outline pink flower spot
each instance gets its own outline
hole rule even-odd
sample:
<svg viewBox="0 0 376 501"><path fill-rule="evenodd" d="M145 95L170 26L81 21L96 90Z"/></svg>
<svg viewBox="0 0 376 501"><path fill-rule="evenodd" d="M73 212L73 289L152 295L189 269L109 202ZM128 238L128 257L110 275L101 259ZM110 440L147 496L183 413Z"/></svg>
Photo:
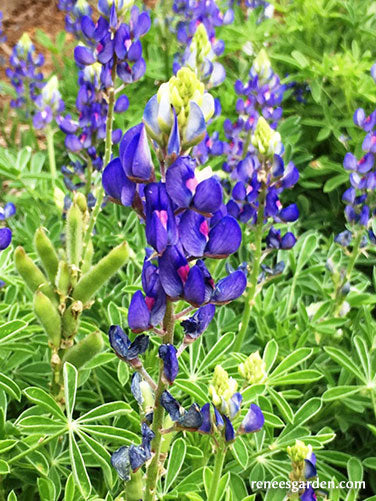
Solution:
<svg viewBox="0 0 376 501"><path fill-rule="evenodd" d="M186 187L193 193L194 193L196 188L198 184L198 182L194 176L193 178L189 178L186 182Z"/></svg>
<svg viewBox="0 0 376 501"><path fill-rule="evenodd" d="M161 222L163 227L166 229L167 229L167 225L168 217L167 211L163 210L159 211L157 210L154 212L158 215L157 216Z"/></svg>
<svg viewBox="0 0 376 501"><path fill-rule="evenodd" d="M188 263L187 265L182 266L176 270L179 276L184 284L187 280L190 269Z"/></svg>
<svg viewBox="0 0 376 501"><path fill-rule="evenodd" d="M201 224L199 230L208 240L209 229L209 226L206 220L204 220Z"/></svg>
<svg viewBox="0 0 376 501"><path fill-rule="evenodd" d="M151 297L146 296L145 298L145 302L147 306L149 311L151 311L155 303L155 299Z"/></svg>

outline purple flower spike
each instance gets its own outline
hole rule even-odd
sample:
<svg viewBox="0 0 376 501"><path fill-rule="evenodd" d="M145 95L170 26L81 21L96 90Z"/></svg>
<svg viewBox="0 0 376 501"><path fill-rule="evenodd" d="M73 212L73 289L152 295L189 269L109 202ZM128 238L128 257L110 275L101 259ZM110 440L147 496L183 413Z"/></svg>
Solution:
<svg viewBox="0 0 376 501"><path fill-rule="evenodd" d="M0 251L4 250L10 245L12 238L12 231L8 228L0 228Z"/></svg>
<svg viewBox="0 0 376 501"><path fill-rule="evenodd" d="M169 344L162 344L159 348L158 352L159 356L164 362L164 377L169 384L172 384L176 377L178 373L179 368L178 361L176 354L177 350L173 345Z"/></svg>
<svg viewBox="0 0 376 501"><path fill-rule="evenodd" d="M240 427L237 433L250 433L259 431L263 427L265 420L264 416L260 408L255 404L251 404L251 405L245 417L242 422Z"/></svg>
<svg viewBox="0 0 376 501"><path fill-rule="evenodd" d="M127 110L129 106L129 100L127 96L126 95L122 95L117 99L115 104L114 111L117 113L121 113L127 111Z"/></svg>
<svg viewBox="0 0 376 501"><path fill-rule="evenodd" d="M231 216L226 216L209 231L209 240L205 249L205 256L209 257L222 259L227 257L237 251L241 243L242 235L241 229L236 219Z"/></svg>
<svg viewBox="0 0 376 501"><path fill-rule="evenodd" d="M313 488L312 485L309 485L305 490L303 494L300 496L300 500L303 501L316 501L317 499L317 497Z"/></svg>
<svg viewBox="0 0 376 501"><path fill-rule="evenodd" d="M112 325L109 330L109 338L110 344L114 351L117 356L121 359L126 362L130 362L134 365L137 364L137 360L139 355L143 354L147 350L149 343L149 337L145 335L137 336L133 342L130 341L128 337L122 329L117 325Z"/></svg>
<svg viewBox="0 0 376 501"><path fill-rule="evenodd" d="M210 411L211 407L210 403L207 403L201 408L202 424L198 431L204 434L211 434L213 430L211 419L211 413Z"/></svg>
<svg viewBox="0 0 376 501"><path fill-rule="evenodd" d="M125 174L119 158L114 158L103 171L102 182L105 192L116 202L125 206L131 206L136 190L136 184L129 180Z"/></svg>
<svg viewBox="0 0 376 501"><path fill-rule="evenodd" d="M241 406L242 400L242 395L238 392L237 392L233 394L228 403L229 403L229 406L230 418L233 419L239 411Z"/></svg>
<svg viewBox="0 0 376 501"><path fill-rule="evenodd" d="M183 294L184 286L187 280L189 271L189 266L187 260L177 246L168 246L163 254L159 259L159 273L162 286L166 294L172 298L177 298Z"/></svg>
<svg viewBox="0 0 376 501"><path fill-rule="evenodd" d="M182 325L185 334L184 343L187 344L191 343L201 335L207 328L214 316L215 312L215 305L209 304L199 308L194 314L193 316L186 320L182 321L181 325Z"/></svg>
<svg viewBox="0 0 376 501"><path fill-rule="evenodd" d="M245 275L242 270L237 270L217 283L211 300L215 304L225 304L230 302L236 299L242 295L247 285L247 280Z"/></svg>

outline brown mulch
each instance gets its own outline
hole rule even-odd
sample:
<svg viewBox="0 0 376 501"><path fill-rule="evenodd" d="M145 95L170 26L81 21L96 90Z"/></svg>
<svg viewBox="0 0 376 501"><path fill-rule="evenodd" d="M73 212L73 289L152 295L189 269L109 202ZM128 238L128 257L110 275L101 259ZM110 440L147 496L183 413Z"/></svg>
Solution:
<svg viewBox="0 0 376 501"><path fill-rule="evenodd" d="M64 19L65 13L57 10L57 0L0 0L0 10L3 14L3 31L7 39L5 43L0 44L0 56L3 61L3 66L0 67L0 79L4 79L4 67L7 63L13 47L21 37L24 32L28 33L33 42L40 51L47 52L37 45L34 34L36 30L40 29L44 31L54 40L57 33L64 29L65 23ZM46 62L48 70L48 58Z"/></svg>

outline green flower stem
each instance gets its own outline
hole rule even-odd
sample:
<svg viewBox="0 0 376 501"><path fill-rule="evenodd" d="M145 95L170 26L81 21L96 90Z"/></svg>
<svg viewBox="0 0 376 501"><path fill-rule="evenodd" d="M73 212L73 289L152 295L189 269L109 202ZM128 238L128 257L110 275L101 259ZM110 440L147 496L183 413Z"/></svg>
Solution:
<svg viewBox="0 0 376 501"><path fill-rule="evenodd" d="M91 158L89 156L87 159L87 164L86 171L87 175L86 177L85 194L87 198L91 190L92 178L93 167Z"/></svg>
<svg viewBox="0 0 376 501"><path fill-rule="evenodd" d="M344 278L340 282L335 293L334 312L335 318L339 314L344 301L346 297L341 293L342 289L345 285L351 278L352 273L356 262L359 256L360 251L360 247L363 236L363 231L359 231L356 235L350 258L348 264Z"/></svg>
<svg viewBox="0 0 376 501"><path fill-rule="evenodd" d="M210 489L208 495L207 501L216 501L219 484L222 474L223 467L226 454L227 448L224 442L222 442L216 452L213 475L211 479Z"/></svg>
<svg viewBox="0 0 376 501"><path fill-rule="evenodd" d="M146 478L146 485L144 501L154 501L155 499L157 482L159 477L162 436L161 431L163 427L164 413L164 409L160 404L160 398L164 390L166 390L167 386L163 379L163 362L161 359L160 364L158 385L155 394L155 399L153 421L152 430L155 435L151 445L154 455L147 469ZM175 322L174 318L173 303L168 300L163 324L166 333L163 339L163 342L173 344L174 328Z"/></svg>
<svg viewBox="0 0 376 501"><path fill-rule="evenodd" d="M112 148L112 136L113 122L115 98L115 88L111 87L108 92L108 109L106 123L106 128L105 151L103 166L106 167L111 160ZM96 220L101 209L104 197L104 189L101 182L98 190L96 203L91 214L84 240L84 247L82 261L84 261L85 257L92 234ZM114 84L116 74L116 62L112 69L112 80Z"/></svg>
<svg viewBox="0 0 376 501"><path fill-rule="evenodd" d="M54 141L54 132L51 126L48 126L46 130L47 148L48 152L49 164L50 168L51 180L53 190L55 189L57 176L55 156Z"/></svg>
<svg viewBox="0 0 376 501"><path fill-rule="evenodd" d="M259 274L262 255L262 241L264 226L264 220L265 200L266 192L264 187L260 194L258 215L254 235L255 233L255 248L252 271L251 275L249 288L245 299L245 303L239 332L236 338L233 349L236 352L240 352L248 326L250 320L252 307L256 296L257 288L257 283Z"/></svg>

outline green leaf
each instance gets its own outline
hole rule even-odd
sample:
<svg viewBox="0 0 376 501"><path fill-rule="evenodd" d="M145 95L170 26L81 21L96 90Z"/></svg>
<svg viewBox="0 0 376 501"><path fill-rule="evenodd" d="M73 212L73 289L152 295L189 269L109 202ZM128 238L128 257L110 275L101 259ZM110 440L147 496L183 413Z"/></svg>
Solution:
<svg viewBox="0 0 376 501"><path fill-rule="evenodd" d="M211 486L211 485L213 474L212 470L208 467L206 465L203 470L203 481L206 494L207 499L208 498Z"/></svg>
<svg viewBox="0 0 376 501"><path fill-rule="evenodd" d="M293 422L294 414L289 404L286 399L285 399L281 393L275 391L273 388L269 387L268 391L270 396L278 408L286 422L292 423Z"/></svg>
<svg viewBox="0 0 376 501"><path fill-rule="evenodd" d="M248 463L248 450L243 438L243 437L239 436L236 440L232 446L231 449L233 455L244 471L247 467Z"/></svg>
<svg viewBox="0 0 376 501"><path fill-rule="evenodd" d="M291 53L291 55L298 63L301 69L306 67L310 64L306 57L299 51L297 50L293 50Z"/></svg>
<svg viewBox="0 0 376 501"><path fill-rule="evenodd" d="M8 342L13 339L13 337L17 336L19 332L27 327L29 325L25 322L20 320L12 320L12 321L2 324L0 328L0 347L2 343Z"/></svg>
<svg viewBox="0 0 376 501"><path fill-rule="evenodd" d="M235 339L235 333L229 332L220 337L219 339L206 355L202 361L198 369L199 372L203 372L208 369L215 365L218 360L227 352L232 345Z"/></svg>
<svg viewBox="0 0 376 501"><path fill-rule="evenodd" d="M110 464L111 456L103 446L98 442L83 432L79 430L78 434L84 444L91 453L97 460L103 471L107 487L111 489L114 481L113 476L113 470Z"/></svg>
<svg viewBox="0 0 376 501"><path fill-rule="evenodd" d="M323 376L319 371L315 370L303 370L295 372L288 374L286 374L276 378L270 379L269 383L274 385L295 384L304 384L316 381L322 378Z"/></svg>
<svg viewBox="0 0 376 501"><path fill-rule="evenodd" d="M74 477L75 483L79 489L83 497L86 499L89 497L91 490L91 485L90 481L84 462L82 455L74 436L73 433L69 433L69 454L72 471Z"/></svg>
<svg viewBox="0 0 376 501"><path fill-rule="evenodd" d="M164 484L164 490L165 495L169 491L172 485L176 479L179 473L184 462L185 457L187 448L184 438L179 438L173 442L170 453L167 467L167 471Z"/></svg>
<svg viewBox="0 0 376 501"><path fill-rule="evenodd" d="M329 389L324 392L322 396L322 400L327 402L339 399L340 398L345 398L351 395L353 395L357 393L362 390L362 386L353 386L347 385L349 386L337 386Z"/></svg>
<svg viewBox="0 0 376 501"><path fill-rule="evenodd" d="M226 474L221 477L220 481L219 481L217 494L216 501L220 501L226 493L230 480L230 472L227 472Z"/></svg>
<svg viewBox="0 0 376 501"><path fill-rule="evenodd" d="M1 475L5 475L9 473L10 471L10 470L9 466L7 462L1 459L0 460L0 473Z"/></svg>
<svg viewBox="0 0 376 501"><path fill-rule="evenodd" d="M12 490L9 494L7 498L7 501L17 501L17 497L14 491Z"/></svg>
<svg viewBox="0 0 376 501"><path fill-rule="evenodd" d="M66 412L68 419L72 419L76 396L77 388L78 373L76 368L71 364L65 361L63 370L64 380L64 388L66 408Z"/></svg>
<svg viewBox="0 0 376 501"><path fill-rule="evenodd" d="M344 173L345 174L339 174L334 176L326 181L323 188L324 193L329 193L333 191L339 186L348 182L348 174ZM330 134L330 130L329 128L329 132ZM324 130L326 129L321 129ZM324 139L326 138L321 138Z"/></svg>
<svg viewBox="0 0 376 501"><path fill-rule="evenodd" d="M38 478L37 480L37 484L40 497L40 501L51 501L55 500L56 496L56 491L54 483L49 479L47 478Z"/></svg>
<svg viewBox="0 0 376 501"><path fill-rule="evenodd" d="M263 355L263 359L265 363L266 367L266 372L269 372L273 365L278 355L278 346L277 342L273 339L269 341L265 347Z"/></svg>
<svg viewBox="0 0 376 501"><path fill-rule="evenodd" d="M350 481L354 482L358 482L362 481L363 477L363 467L361 462L358 458L354 457L353 457L351 458L350 458L347 464L348 477Z"/></svg>
<svg viewBox="0 0 376 501"><path fill-rule="evenodd" d="M312 348L307 348L303 347L296 350L290 354L286 357L284 359L275 369L269 377L269 382L273 378L290 370L300 364L311 356L313 352Z"/></svg>
<svg viewBox="0 0 376 501"><path fill-rule="evenodd" d="M364 372L368 380L372 378L373 374L371 366L371 362L369 352L369 350L365 341L361 336L355 336L353 341Z"/></svg>
<svg viewBox="0 0 376 501"><path fill-rule="evenodd" d="M311 233L304 237L303 237L301 241L298 241L299 245L296 250L298 253L297 263L295 273L299 273L303 268L315 251L318 245L318 237L314 234Z"/></svg>
<svg viewBox="0 0 376 501"><path fill-rule="evenodd" d="M365 383L367 382L366 378L361 372L358 367L350 358L344 351L334 347L327 346L323 348L327 354L341 366Z"/></svg>
<svg viewBox="0 0 376 501"><path fill-rule="evenodd" d="M54 419L43 416L27 416L20 419L17 425L22 428L24 432L32 434L54 434L59 432L59 429L63 435L65 432L67 428L65 424L61 422L57 422Z"/></svg>
<svg viewBox="0 0 376 501"><path fill-rule="evenodd" d="M281 428L285 426L284 422L277 416L267 411L263 410L263 414L265 418L265 423L270 426L272 427Z"/></svg>
<svg viewBox="0 0 376 501"><path fill-rule="evenodd" d="M103 420L113 416L118 416L130 413L132 410L128 404L124 402L120 401L117 401L109 403L103 404L89 411L78 418L76 422L79 423L86 423L94 421Z"/></svg>
<svg viewBox="0 0 376 501"><path fill-rule="evenodd" d="M23 390L28 399L35 404L41 407L46 411L54 416L59 420L66 421L66 417L61 409L54 399L46 392L43 389L35 387L29 387Z"/></svg>
<svg viewBox="0 0 376 501"><path fill-rule="evenodd" d="M122 386L125 386L129 379L129 370L127 364L123 362L125 361L120 360L118 361L117 376L119 381Z"/></svg>
<svg viewBox="0 0 376 501"><path fill-rule="evenodd" d="M19 402L21 398L21 391L18 385L11 379L7 376L2 373L0 373L0 388L1 388L12 397Z"/></svg>
<svg viewBox="0 0 376 501"><path fill-rule="evenodd" d="M75 486L73 474L71 473L67 479L65 486L65 488L64 501L75 501Z"/></svg>
<svg viewBox="0 0 376 501"><path fill-rule="evenodd" d="M376 457L370 457L363 460L363 465L367 468L371 469L376 470Z"/></svg>
<svg viewBox="0 0 376 501"><path fill-rule="evenodd" d="M321 399L314 397L304 403L300 408L295 414L293 424L301 426L302 425L320 411L322 404Z"/></svg>

